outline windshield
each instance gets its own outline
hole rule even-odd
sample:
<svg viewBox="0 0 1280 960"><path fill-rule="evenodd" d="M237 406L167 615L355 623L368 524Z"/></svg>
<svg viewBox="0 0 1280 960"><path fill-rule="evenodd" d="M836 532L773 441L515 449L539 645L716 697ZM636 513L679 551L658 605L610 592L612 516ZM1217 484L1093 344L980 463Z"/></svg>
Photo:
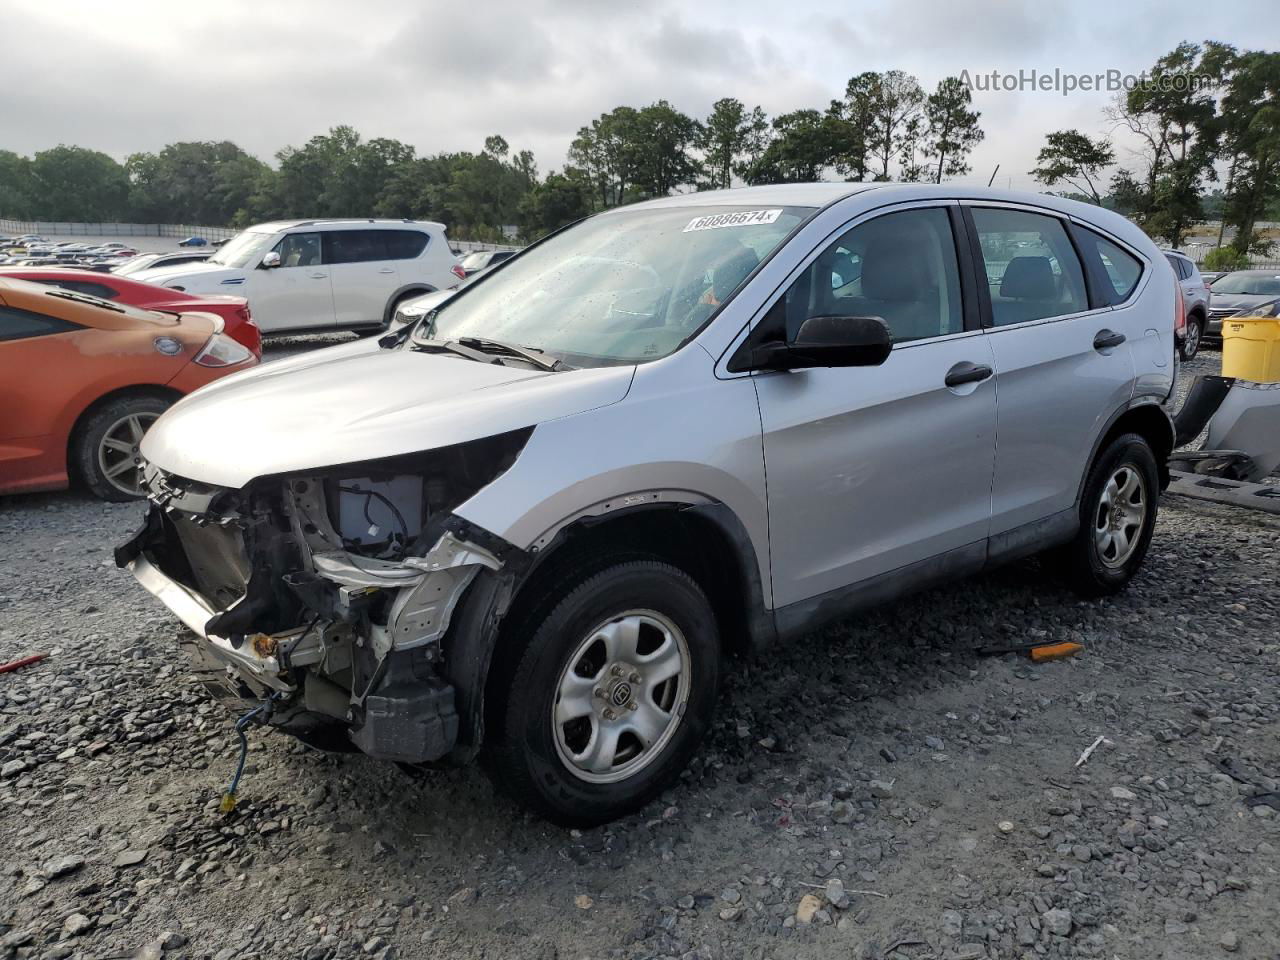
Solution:
<svg viewBox="0 0 1280 960"><path fill-rule="evenodd" d="M644 207L591 218L541 243L462 295L447 301L415 334L415 340L484 338L544 351L580 367L648 361L669 355L695 334L761 261L771 254L794 228L814 211L810 207Z"/></svg>
<svg viewBox="0 0 1280 960"><path fill-rule="evenodd" d="M256 267L275 239L276 233L258 232L250 230L241 233L218 249L206 262L236 268Z"/></svg>
<svg viewBox="0 0 1280 960"><path fill-rule="evenodd" d="M1256 295L1280 296L1280 275L1246 272L1242 271L1228 274L1217 279L1213 284L1213 294Z"/></svg>

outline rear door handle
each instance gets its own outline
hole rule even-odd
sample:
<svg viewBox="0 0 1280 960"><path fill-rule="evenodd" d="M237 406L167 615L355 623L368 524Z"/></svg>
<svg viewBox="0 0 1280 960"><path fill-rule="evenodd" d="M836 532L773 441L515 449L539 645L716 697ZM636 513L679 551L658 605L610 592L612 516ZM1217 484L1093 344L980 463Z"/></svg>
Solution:
<svg viewBox="0 0 1280 960"><path fill-rule="evenodd" d="M328 277L327 273L319 272L309 274L309 277L313 279L324 279Z"/></svg>
<svg viewBox="0 0 1280 960"><path fill-rule="evenodd" d="M993 375L993 370L989 365L977 364L967 361L962 361L951 368L946 375L944 382L949 389L969 383L984 381Z"/></svg>
<svg viewBox="0 0 1280 960"><path fill-rule="evenodd" d="M395 272L395 268L386 267L379 269L378 273L385 274L390 274Z"/></svg>
<svg viewBox="0 0 1280 960"><path fill-rule="evenodd" d="M1108 329L1103 329L1097 333L1093 341L1093 346L1095 350L1102 350L1116 347L1124 343L1127 337L1124 334L1112 331Z"/></svg>

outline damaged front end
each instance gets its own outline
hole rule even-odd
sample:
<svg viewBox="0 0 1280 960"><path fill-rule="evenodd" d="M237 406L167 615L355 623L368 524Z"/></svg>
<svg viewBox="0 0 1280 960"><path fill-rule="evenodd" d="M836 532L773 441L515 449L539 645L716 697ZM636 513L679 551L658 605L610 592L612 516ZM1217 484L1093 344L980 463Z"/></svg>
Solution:
<svg viewBox="0 0 1280 960"><path fill-rule="evenodd" d="M522 430L431 451L291 475L259 478L239 490L214 487L146 465L144 485L150 504L143 527L116 551L116 561L172 610L195 635L184 639L200 677L211 692L239 712L273 696L270 723L326 749L358 749L374 757L411 763L439 761L458 751L460 727L466 741L471 723L459 710L476 702L475 691L457 689L445 660L445 639L463 594L480 576L494 581L484 592L490 603L510 592L510 582L525 560L523 552L451 512L506 470L522 449L531 430ZM468 619L477 632L495 627L493 615ZM490 644L492 636L475 636L462 643Z"/></svg>

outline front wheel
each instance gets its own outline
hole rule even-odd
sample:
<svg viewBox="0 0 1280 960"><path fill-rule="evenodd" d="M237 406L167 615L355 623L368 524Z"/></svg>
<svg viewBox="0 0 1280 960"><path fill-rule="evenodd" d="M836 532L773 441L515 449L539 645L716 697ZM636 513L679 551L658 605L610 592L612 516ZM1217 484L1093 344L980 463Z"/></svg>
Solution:
<svg viewBox="0 0 1280 960"><path fill-rule="evenodd" d="M1203 323L1198 317L1192 316L1187 318L1187 326L1185 334L1178 346L1180 358L1184 361L1189 361L1197 355L1201 344L1203 333Z"/></svg>
<svg viewBox="0 0 1280 960"><path fill-rule="evenodd" d="M719 641L714 614L700 587L683 571L657 560L622 562L570 584L563 597L539 623L533 623L515 669L507 671L487 696L502 698L502 722L486 747L486 764L496 784L520 802L558 824L580 826L600 824L639 809L673 781L688 762L711 723L719 677Z"/></svg>
<svg viewBox="0 0 1280 960"><path fill-rule="evenodd" d="M1086 597L1097 597L1116 593L1128 584L1142 564L1148 550L1156 521L1159 479L1155 456L1147 440L1136 434L1124 434L1113 440L1097 457L1086 481L1081 502L1081 524L1075 539L1057 552L1058 565L1074 589Z"/></svg>

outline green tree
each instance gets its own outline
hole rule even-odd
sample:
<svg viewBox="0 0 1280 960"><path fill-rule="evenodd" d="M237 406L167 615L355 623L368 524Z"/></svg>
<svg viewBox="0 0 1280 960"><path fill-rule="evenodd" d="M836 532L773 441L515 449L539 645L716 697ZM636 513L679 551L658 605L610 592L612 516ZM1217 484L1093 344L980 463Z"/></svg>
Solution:
<svg viewBox="0 0 1280 960"><path fill-rule="evenodd" d="M168 145L156 154L142 153L130 155L125 165L131 181L130 194L133 216L147 222L185 223L219 225L230 223L237 213L249 203L259 181L270 169L230 141L217 142L181 142Z"/></svg>
<svg viewBox="0 0 1280 960"><path fill-rule="evenodd" d="M924 136L924 151L933 171L932 178L934 183L941 183L944 177L960 176L969 172L968 155L985 135L978 123L980 113L971 109L972 97L969 87L956 77L945 77L938 85L934 93L929 95L924 106L924 119L927 126Z"/></svg>
<svg viewBox="0 0 1280 960"><path fill-rule="evenodd" d="M728 189L732 184L732 174L752 155L758 155L763 149L761 141L767 133L768 121L765 113L759 105L748 111L742 102L734 98L724 98L717 101L702 126L697 145L703 152L707 175L706 184L709 189Z"/></svg>
<svg viewBox="0 0 1280 960"><path fill-rule="evenodd" d="M1097 186L1102 170L1114 163L1114 150L1105 138L1094 140L1076 129L1050 132L1037 157L1037 166L1030 172L1039 182L1051 187L1064 182L1092 198L1093 203L1101 205L1102 199Z"/></svg>
<svg viewBox="0 0 1280 960"><path fill-rule="evenodd" d="M530 242L590 214L592 185L583 172L570 169L563 173L552 173L521 199L518 216L522 236Z"/></svg>
<svg viewBox="0 0 1280 960"><path fill-rule="evenodd" d="M35 184L31 161L27 158L10 151L0 150L0 216L18 219L29 219L33 217L33 205L35 193Z"/></svg>
<svg viewBox="0 0 1280 960"><path fill-rule="evenodd" d="M745 171L745 179L752 184L796 182L806 182L820 180L825 167L834 165L843 145L843 133L840 119L813 109L803 109L780 115L773 119L773 138L758 160Z"/></svg>
<svg viewBox="0 0 1280 960"><path fill-rule="evenodd" d="M884 181L891 179L891 166L894 159L902 156L905 140L911 140L919 136L918 118L922 115L925 95L916 78L899 70L891 70L881 74L861 75L865 79L860 97L865 98L865 129L864 136L872 165L879 165L874 179Z"/></svg>
<svg viewBox="0 0 1280 960"><path fill-rule="evenodd" d="M117 221L128 215L129 179L125 168L107 154L81 147L61 145L34 155L31 165L34 216L50 220L72 220L92 222Z"/></svg>
<svg viewBox="0 0 1280 960"><path fill-rule="evenodd" d="M1243 255L1262 251L1269 244L1254 228L1267 209L1280 200L1280 53L1249 51L1237 56L1223 55L1227 62L1225 87L1221 102L1222 151L1228 170L1224 201L1223 224L1235 227L1234 249Z"/></svg>
<svg viewBox="0 0 1280 960"><path fill-rule="evenodd" d="M634 183L647 197L664 197L678 187L695 183L703 169L692 152L701 137L701 124L695 119L677 110L667 100L661 100L638 111L633 132L634 141L631 154L635 159Z"/></svg>

